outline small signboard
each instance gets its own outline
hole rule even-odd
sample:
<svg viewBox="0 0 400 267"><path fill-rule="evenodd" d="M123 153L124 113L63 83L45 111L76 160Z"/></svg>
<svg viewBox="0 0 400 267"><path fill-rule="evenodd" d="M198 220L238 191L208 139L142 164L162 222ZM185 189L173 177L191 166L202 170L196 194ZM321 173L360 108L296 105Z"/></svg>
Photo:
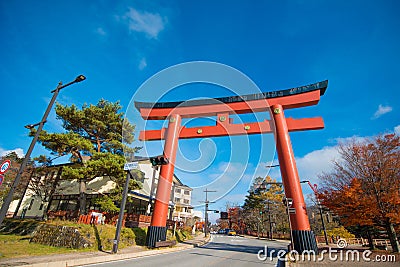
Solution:
<svg viewBox="0 0 400 267"><path fill-rule="evenodd" d="M289 208L288 210L289 214L296 214L296 209L294 208Z"/></svg>
<svg viewBox="0 0 400 267"><path fill-rule="evenodd" d="M135 170L139 169L139 166L138 162L128 162L130 163L125 163L124 166L124 170L130 170L137 169Z"/></svg>
<svg viewBox="0 0 400 267"><path fill-rule="evenodd" d="M0 186L1 186L4 180L4 176L0 174Z"/></svg>
<svg viewBox="0 0 400 267"><path fill-rule="evenodd" d="M6 160L1 164L0 169L0 174L4 174L11 166L11 162L10 160Z"/></svg>

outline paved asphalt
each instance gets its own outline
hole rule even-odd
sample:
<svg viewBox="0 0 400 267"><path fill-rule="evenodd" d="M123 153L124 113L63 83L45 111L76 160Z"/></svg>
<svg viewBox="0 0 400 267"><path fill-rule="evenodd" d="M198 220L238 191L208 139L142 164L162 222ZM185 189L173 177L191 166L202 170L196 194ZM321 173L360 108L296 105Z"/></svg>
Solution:
<svg viewBox="0 0 400 267"><path fill-rule="evenodd" d="M278 262L276 255L272 250L274 249L277 251L286 249L287 243L280 241L271 241L235 236L213 235L209 243L201 247L159 255L148 256L129 260L124 260L98 264L87 265L85 266L100 267L113 266L113 267L136 266L144 267L167 266L171 266L178 267L183 266L187 267L208 266L227 266L231 267L240 266L276 266ZM264 252L266 245L268 251L266 257ZM260 254L261 261L257 255L261 249L263 251Z"/></svg>

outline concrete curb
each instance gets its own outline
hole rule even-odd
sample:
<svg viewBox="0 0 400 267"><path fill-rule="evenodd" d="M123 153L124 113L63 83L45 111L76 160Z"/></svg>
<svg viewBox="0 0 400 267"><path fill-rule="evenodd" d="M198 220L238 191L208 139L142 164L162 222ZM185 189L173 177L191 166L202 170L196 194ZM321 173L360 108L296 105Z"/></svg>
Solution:
<svg viewBox="0 0 400 267"><path fill-rule="evenodd" d="M68 267L84 265L115 261L129 259L137 258L173 252L180 251L196 247L200 247L204 245L209 242L210 238L210 237L199 243L189 244L183 244L181 243L174 247L155 250L149 250L132 253L119 254L115 254L100 256L84 258L72 259L58 261L48 262L34 263L32 264L18 265L18 267L53 267L68 266Z"/></svg>

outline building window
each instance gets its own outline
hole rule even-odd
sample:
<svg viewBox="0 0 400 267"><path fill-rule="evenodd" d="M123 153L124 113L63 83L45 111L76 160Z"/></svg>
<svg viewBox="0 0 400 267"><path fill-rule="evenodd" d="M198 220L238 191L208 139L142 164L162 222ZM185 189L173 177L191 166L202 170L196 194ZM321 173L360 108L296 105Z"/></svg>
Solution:
<svg viewBox="0 0 400 267"><path fill-rule="evenodd" d="M189 204L190 201L188 199L184 199L184 204Z"/></svg>
<svg viewBox="0 0 400 267"><path fill-rule="evenodd" d="M189 190L185 190L184 193L186 195L190 195L190 191Z"/></svg>
<svg viewBox="0 0 400 267"><path fill-rule="evenodd" d="M181 189L180 188L176 188L175 191L175 193L181 193Z"/></svg>
<svg viewBox="0 0 400 267"><path fill-rule="evenodd" d="M175 198L175 203L180 203L181 199L179 198Z"/></svg>
<svg viewBox="0 0 400 267"><path fill-rule="evenodd" d="M39 210L42 210L44 206L44 203L42 201L41 204L39 208Z"/></svg>

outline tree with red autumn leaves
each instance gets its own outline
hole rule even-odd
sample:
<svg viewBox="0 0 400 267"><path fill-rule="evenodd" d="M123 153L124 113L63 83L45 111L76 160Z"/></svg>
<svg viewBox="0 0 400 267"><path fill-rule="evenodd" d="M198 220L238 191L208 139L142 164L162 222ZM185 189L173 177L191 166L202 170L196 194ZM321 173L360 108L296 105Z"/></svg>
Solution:
<svg viewBox="0 0 400 267"><path fill-rule="evenodd" d="M380 135L372 139L360 141L353 140L346 144L339 145L339 153L341 158L333 162L334 166L333 171L324 174L320 176L323 184L323 188L318 195L324 205L340 216L341 221L347 226L366 226L384 228L388 235L394 252L399 252L399 244L395 230L396 226L400 225L400 137L395 134L389 134L385 135Z"/></svg>

